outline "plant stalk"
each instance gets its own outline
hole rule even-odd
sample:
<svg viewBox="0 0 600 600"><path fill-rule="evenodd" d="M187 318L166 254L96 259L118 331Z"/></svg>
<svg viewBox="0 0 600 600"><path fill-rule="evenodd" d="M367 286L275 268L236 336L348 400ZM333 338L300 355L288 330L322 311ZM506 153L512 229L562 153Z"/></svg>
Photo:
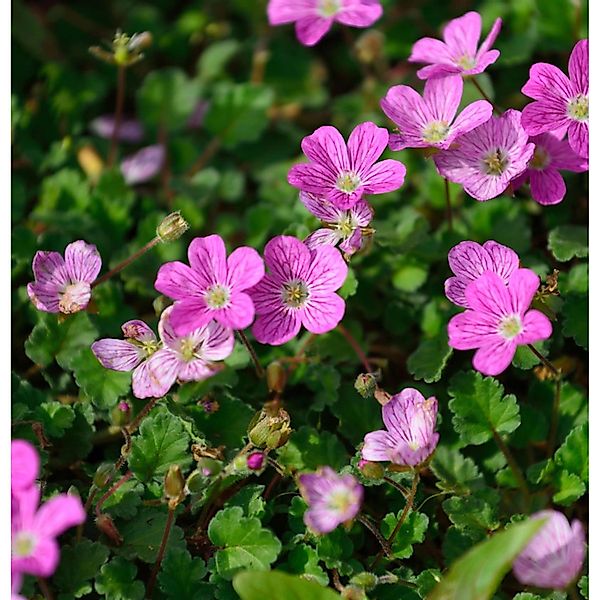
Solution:
<svg viewBox="0 0 600 600"><path fill-rule="evenodd" d="M263 378L265 374L264 370L252 345L242 330L235 330L240 340L244 345L247 349L254 365L256 373L259 378Z"/></svg>
<svg viewBox="0 0 600 600"><path fill-rule="evenodd" d="M157 557L149 579L146 593L146 597L150 599L152 597L152 593L160 566L163 558L173 522L176 509L169 507L167 519Z"/></svg>
<svg viewBox="0 0 600 600"><path fill-rule="evenodd" d="M114 123L112 132L109 152L107 160L107 166L110 167L114 164L118 145L118 133L121 125L125 92L125 75L126 71L124 66L119 66L117 73L117 93L115 110Z"/></svg>

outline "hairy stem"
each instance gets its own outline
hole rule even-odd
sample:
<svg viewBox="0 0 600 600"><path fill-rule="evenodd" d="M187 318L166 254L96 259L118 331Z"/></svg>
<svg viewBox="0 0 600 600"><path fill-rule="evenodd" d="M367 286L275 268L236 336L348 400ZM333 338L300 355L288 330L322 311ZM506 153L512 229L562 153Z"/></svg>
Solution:
<svg viewBox="0 0 600 600"><path fill-rule="evenodd" d="M125 483L133 476L133 472L129 471L119 479L98 501L95 508L95 513L98 518L101 514L101 508L105 501L121 487Z"/></svg>
<svg viewBox="0 0 600 600"><path fill-rule="evenodd" d="M88 497L84 506L84 511L87 516L92 504L95 497L99 489L94 485L92 485L89 493ZM76 535L76 542L79 542L81 539L85 522L84 522L77 526Z"/></svg>
<svg viewBox="0 0 600 600"><path fill-rule="evenodd" d="M486 93L478 82L475 77L471 77L470 80L479 92L483 98L491 104L495 113L499 115L501 114L501 111Z"/></svg>
<svg viewBox="0 0 600 600"><path fill-rule="evenodd" d="M255 368L257 376L260 378L263 378L265 374L263 367L261 366L257 355L252 345L242 330L236 330L238 336L240 340L245 346L249 353Z"/></svg>
<svg viewBox="0 0 600 600"><path fill-rule="evenodd" d="M107 160L107 164L110 168L114 163L118 145L118 133L121 125L125 91L125 75L126 71L124 66L119 66L117 73L117 93L113 128L112 132L109 152Z"/></svg>
<svg viewBox="0 0 600 600"><path fill-rule="evenodd" d="M343 336L354 351L357 356L363 365L367 372L372 372L373 370L367 356L362 349L354 337L350 333L343 325L339 324L337 327L337 329Z"/></svg>
<svg viewBox="0 0 600 600"><path fill-rule="evenodd" d="M522 471L511 452L509 448L499 434L493 429L493 436L496 443L503 454L523 494L528 507L531 505L531 496L524 476Z"/></svg>
<svg viewBox="0 0 600 600"><path fill-rule="evenodd" d="M161 542L155 563L150 576L147 587L146 596L147 598L151 598L157 575L163 558L173 522L175 513L174 509L169 507L167 519Z"/></svg>
<svg viewBox="0 0 600 600"><path fill-rule="evenodd" d="M391 478L387 476L384 476L383 479L389 484L399 491L403 495L405 499L408 499L409 495L409 490Z"/></svg>
<svg viewBox="0 0 600 600"><path fill-rule="evenodd" d="M363 515L359 513L356 518L359 522L365 526L375 537L379 543L381 547L381 551L387 556L391 556L391 548L387 540L381 534L378 530L376 526L371 523L370 520Z"/></svg>
<svg viewBox="0 0 600 600"><path fill-rule="evenodd" d="M138 428L143 420L154 407L163 397L158 398L153 398L149 401L146 404L138 414L137 414L135 419L125 428L128 434L134 433Z"/></svg>

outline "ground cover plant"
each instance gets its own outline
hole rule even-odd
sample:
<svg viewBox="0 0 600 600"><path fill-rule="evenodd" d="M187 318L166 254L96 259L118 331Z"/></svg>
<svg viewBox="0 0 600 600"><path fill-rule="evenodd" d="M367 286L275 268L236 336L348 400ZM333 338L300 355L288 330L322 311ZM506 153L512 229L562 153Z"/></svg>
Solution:
<svg viewBox="0 0 600 600"><path fill-rule="evenodd" d="M12 598L232 599L587 599L588 379L588 75L587 4L581 1L505 0L286 0L186 3L113 1L106 3L13 3L12 187Z"/></svg>

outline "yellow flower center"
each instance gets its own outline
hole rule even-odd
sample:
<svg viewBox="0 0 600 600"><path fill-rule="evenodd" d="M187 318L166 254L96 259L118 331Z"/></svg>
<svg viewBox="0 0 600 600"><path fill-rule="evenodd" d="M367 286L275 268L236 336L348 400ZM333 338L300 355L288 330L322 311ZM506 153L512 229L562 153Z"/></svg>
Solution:
<svg viewBox="0 0 600 600"><path fill-rule="evenodd" d="M205 300L209 308L216 309L224 308L228 304L229 300L229 290L225 287L219 284L216 284L207 290L205 294Z"/></svg>
<svg viewBox="0 0 600 600"><path fill-rule="evenodd" d="M340 10L341 6L340 0L320 0L319 5L319 12L322 17L329 18L334 16Z"/></svg>
<svg viewBox="0 0 600 600"><path fill-rule="evenodd" d="M589 115L589 100L587 95L580 94L569 101L567 107L567 112L569 117L576 120L581 121L587 122Z"/></svg>
<svg viewBox="0 0 600 600"><path fill-rule="evenodd" d="M474 57L465 54L456 59L456 64L462 68L466 70L472 69L476 66L476 62Z"/></svg>
<svg viewBox="0 0 600 600"><path fill-rule="evenodd" d="M502 320L499 327L499 332L501 336L508 340L511 340L521 333L523 330L523 328L520 317L517 315L511 315Z"/></svg>
<svg viewBox="0 0 600 600"><path fill-rule="evenodd" d="M338 221L336 229L346 238L351 236L355 228L353 224L352 218L349 212L348 212Z"/></svg>
<svg viewBox="0 0 600 600"><path fill-rule="evenodd" d="M446 121L434 121L427 124L422 133L423 140L429 143L434 143L442 141L446 138L449 131L449 127Z"/></svg>
<svg viewBox="0 0 600 600"><path fill-rule="evenodd" d="M358 175L352 172L345 172L339 176L336 182L336 187L341 191L347 193L351 193L355 191L360 185L361 181Z"/></svg>
<svg viewBox="0 0 600 600"><path fill-rule="evenodd" d="M294 280L285 283L283 286L282 297L284 303L291 308L297 308L302 307L309 295L308 289L305 283L299 280Z"/></svg>
<svg viewBox="0 0 600 600"><path fill-rule="evenodd" d="M189 362L195 359L199 358L199 356L196 352L196 348L194 343L192 339L188 338L184 338L181 342L180 349L180 353L185 361Z"/></svg>
<svg viewBox="0 0 600 600"><path fill-rule="evenodd" d="M491 175L498 176L504 173L509 163L509 159L503 151L498 148L487 154L483 159L483 163L486 174Z"/></svg>
<svg viewBox="0 0 600 600"><path fill-rule="evenodd" d="M329 509L333 511L342 513L347 512L353 503L353 498L351 494L345 489L340 489L338 490L334 490L329 496L327 500L327 504Z"/></svg>
<svg viewBox="0 0 600 600"><path fill-rule="evenodd" d="M15 536L12 545L12 554L13 556L22 558L30 556L34 551L36 544L36 540L34 536L27 532L21 532Z"/></svg>
<svg viewBox="0 0 600 600"><path fill-rule="evenodd" d="M90 297L86 294L89 290L89 284L82 282L77 282L67 286L61 296L59 303L59 311L65 314L71 314L79 311L83 309L85 305L85 300Z"/></svg>

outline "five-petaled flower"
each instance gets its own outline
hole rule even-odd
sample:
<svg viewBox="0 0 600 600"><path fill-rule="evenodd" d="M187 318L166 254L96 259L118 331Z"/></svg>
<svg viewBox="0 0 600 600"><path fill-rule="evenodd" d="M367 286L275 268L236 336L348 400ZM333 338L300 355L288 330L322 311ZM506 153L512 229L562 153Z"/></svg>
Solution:
<svg viewBox="0 0 600 600"><path fill-rule="evenodd" d="M383 11L379 0L269 0L267 12L270 25L278 25L294 23L298 40L304 45L313 47L328 32L334 22L360 28L368 27L381 17Z"/></svg>
<svg viewBox="0 0 600 600"><path fill-rule="evenodd" d="M482 99L469 104L456 118L457 110L462 98L463 80L459 75L445 77L437 77L426 81L422 98L412 87L404 85L392 86L381 101L382 110L396 125L399 131L390 135L390 149L395 150L411 148L433 147L447 150L457 137L488 121L492 113L492 104Z"/></svg>
<svg viewBox="0 0 600 600"><path fill-rule="evenodd" d="M176 300L170 318L173 328L179 336L205 325L213 319L222 325L234 329L243 329L249 326L254 318L254 305L246 291L261 280L264 274L264 264L257 251L249 247L239 247L227 257L223 239L217 235L196 238L189 244L188 255L190 266L178 261L166 263L159 268L154 287L160 292Z"/></svg>
<svg viewBox="0 0 600 600"><path fill-rule="evenodd" d="M485 375L498 375L508 367L519 345L531 344L549 338L552 332L552 327L548 318L538 310L529 308L540 282L539 277L530 269L517 269L511 274L507 285L498 273L487 271L466 286L465 296L469 309L453 317L448 324L449 346L459 350L478 349L473 358L473 367Z"/></svg>
<svg viewBox="0 0 600 600"><path fill-rule="evenodd" d="M438 407L436 398L432 397L425 399L418 390L411 388L406 388L391 398L382 408L382 416L386 429L372 432L366 435L361 453L363 459L375 462L391 462L398 465L415 467L425 462L435 450L439 439L439 434L435 430Z"/></svg>
<svg viewBox="0 0 600 600"><path fill-rule="evenodd" d="M252 330L254 335L259 342L273 345L283 344L297 335L302 325L311 333L320 334L331 330L336 327L343 317L345 309L345 302L336 292L343 284L347 275L348 268L340 252L331 246L323 245L311 250L302 242L292 236L277 236L268 242L264 251L264 258L270 272L250 291L256 310L257 317Z"/></svg>
<svg viewBox="0 0 600 600"><path fill-rule="evenodd" d="M434 154L434 160L440 174L456 183L462 184L466 192L479 201L485 201L493 198L505 191L512 179L524 171L533 154L535 146L531 143L521 124L521 114L512 108L499 117L492 116L488 121L456 139L453 148Z"/></svg>
<svg viewBox="0 0 600 600"><path fill-rule="evenodd" d="M546 522L515 560L513 564L513 573L521 584L551 589L566 589L577 577L582 567L585 555L585 536L581 522L575 519L571 525L565 515L553 510L544 510L533 514L530 519L546 519Z"/></svg>
<svg viewBox="0 0 600 600"><path fill-rule="evenodd" d="M339 475L329 467L323 467L312 473L305 473L299 476L298 481L300 491L309 508L304 512L304 522L315 534L326 534L334 530L338 525L351 521L359 512L363 497L363 488L351 474Z"/></svg>
<svg viewBox="0 0 600 600"><path fill-rule="evenodd" d="M40 251L36 252L32 264L35 281L27 284L27 291L30 299L37 309L46 312L71 314L87 307L91 297L91 284L96 279L101 267L101 258L95 246L80 240L67 245L64 258L58 252Z"/></svg>
<svg viewBox="0 0 600 600"><path fill-rule="evenodd" d="M522 93L535 100L523 108L522 124L528 134L535 135L547 132L556 132L561 139L566 129L571 147L580 157L589 158L589 62L588 39L578 41L572 51L568 65L569 78L554 65L546 63L536 63L530 68L529 79L522 89Z"/></svg>
<svg viewBox="0 0 600 600"><path fill-rule="evenodd" d="M496 19L488 35L478 49L477 45L481 36L482 24L480 13L471 11L458 18L453 19L443 28L443 42L437 39L426 37L419 40L413 45L412 52L408 60L417 63L424 63L428 65L416 71L419 79L425 79L453 74L474 75L481 73L499 58L500 52L495 49L490 49L498 36L502 23L500 18Z"/></svg>
<svg viewBox="0 0 600 600"><path fill-rule="evenodd" d="M394 191L403 185L406 168L399 161L388 159L376 162L388 145L389 134L386 129L378 127L373 122L366 122L357 126L350 134L347 145L339 131L333 126L323 126L302 140L302 150L311 162L293 166L288 175L288 182L299 189L325 198L341 209L351 208L362 198L363 194L376 194Z"/></svg>

